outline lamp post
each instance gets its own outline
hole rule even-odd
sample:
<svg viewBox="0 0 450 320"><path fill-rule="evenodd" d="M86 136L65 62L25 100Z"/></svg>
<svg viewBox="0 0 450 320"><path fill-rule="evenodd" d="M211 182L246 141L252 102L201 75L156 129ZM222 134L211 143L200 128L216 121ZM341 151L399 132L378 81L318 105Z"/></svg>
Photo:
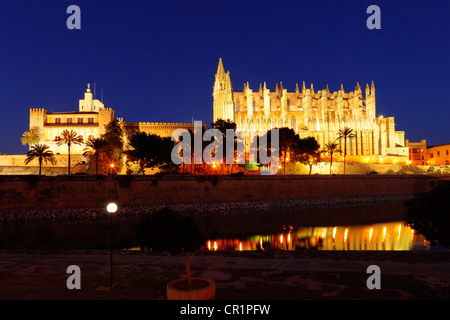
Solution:
<svg viewBox="0 0 450 320"><path fill-rule="evenodd" d="M110 215L110 286L112 286L113 282L113 243L112 228L112 224L113 214L117 212L118 207L116 203L111 202L111 203L108 204L106 208L108 212Z"/></svg>

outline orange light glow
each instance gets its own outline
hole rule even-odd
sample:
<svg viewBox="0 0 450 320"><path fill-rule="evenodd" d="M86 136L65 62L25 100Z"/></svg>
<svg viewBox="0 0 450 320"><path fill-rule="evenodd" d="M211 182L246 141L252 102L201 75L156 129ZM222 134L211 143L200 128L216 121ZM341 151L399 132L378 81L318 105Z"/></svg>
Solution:
<svg viewBox="0 0 450 320"><path fill-rule="evenodd" d="M371 241L373 233L373 227L371 227L369 231L369 241Z"/></svg>
<svg viewBox="0 0 450 320"><path fill-rule="evenodd" d="M243 250L242 247L242 242L240 242L239 245L239 250L242 251Z"/></svg>
<svg viewBox="0 0 450 320"><path fill-rule="evenodd" d="M334 226L332 235L333 241L335 239L336 231L337 231L337 227L335 227Z"/></svg>
<svg viewBox="0 0 450 320"><path fill-rule="evenodd" d="M348 232L348 228L346 228L344 232L344 242L348 241L347 240Z"/></svg>
<svg viewBox="0 0 450 320"><path fill-rule="evenodd" d="M215 251L216 249L217 251L218 247L217 243L215 240L213 246Z"/></svg>

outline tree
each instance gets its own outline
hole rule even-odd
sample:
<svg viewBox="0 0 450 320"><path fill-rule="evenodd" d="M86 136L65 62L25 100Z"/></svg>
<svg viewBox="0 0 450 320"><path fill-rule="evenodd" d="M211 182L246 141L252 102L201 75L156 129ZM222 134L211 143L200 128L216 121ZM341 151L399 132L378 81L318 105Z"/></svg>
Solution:
<svg viewBox="0 0 450 320"><path fill-rule="evenodd" d="M286 164L288 157L288 153L291 159L297 157L296 153L298 150L297 146L300 140L299 135L295 133L293 129L285 127L278 129L279 137L279 155L283 157L283 163L284 175L286 168ZM272 138L271 139L272 129L266 132L267 151L270 151ZM258 145L259 147L259 142Z"/></svg>
<svg viewBox="0 0 450 320"><path fill-rule="evenodd" d="M422 234L432 245L438 244L450 250L450 218L449 214L450 210L450 181L441 181L430 192L422 193L416 195L405 203L407 208L405 215L405 223L412 228L418 233Z"/></svg>
<svg viewBox="0 0 450 320"><path fill-rule="evenodd" d="M185 253L185 262L188 284L192 286L192 281L190 263L190 254L200 248L207 240L191 216L178 214L170 209L165 208L152 213L142 215L138 224L137 231L137 242L142 248L156 252L168 252L172 254L176 254Z"/></svg>
<svg viewBox="0 0 450 320"><path fill-rule="evenodd" d="M121 124L117 118L113 118L105 127L105 132L100 138L104 139L110 147L111 150L109 154L112 162L115 163L121 163L122 156L124 147L124 131Z"/></svg>
<svg viewBox="0 0 450 320"><path fill-rule="evenodd" d="M39 128L35 127L34 127L29 130L24 132L21 139L22 145L30 145L30 146L38 144L40 141L40 137Z"/></svg>
<svg viewBox="0 0 450 320"><path fill-rule="evenodd" d="M349 128L350 127L346 127L338 131L338 140L340 140L344 139L344 175L346 171L346 164L347 146L347 139L351 139L350 140L356 137L354 133L353 134L353 129Z"/></svg>
<svg viewBox="0 0 450 320"><path fill-rule="evenodd" d="M323 151L329 154L330 156L330 175L332 174L333 156L333 154L337 152L341 152L341 149L339 148L339 144L335 141L330 143L325 144L324 149Z"/></svg>
<svg viewBox="0 0 450 320"><path fill-rule="evenodd" d="M85 157L89 157L91 161L95 156L95 162L96 168L95 172L97 176L98 172L99 164L99 160L102 156L110 154L112 150L108 143L105 139L101 138L96 138L92 140L91 140L86 143L86 147L83 151L83 156Z"/></svg>
<svg viewBox="0 0 450 320"><path fill-rule="evenodd" d="M49 162L54 165L57 162L54 155L52 151L49 150L49 146L44 144L36 144L38 145L33 145L29 151L28 150L27 156L24 162L27 164L33 160L37 158L39 163L39 175L41 175L42 162L46 162L45 163Z"/></svg>
<svg viewBox="0 0 450 320"><path fill-rule="evenodd" d="M307 137L299 140L294 146L296 159L300 162L309 166L309 173L311 176L313 165L317 165L321 160L321 155L320 146L317 141L314 137Z"/></svg>
<svg viewBox="0 0 450 320"><path fill-rule="evenodd" d="M168 170L172 169L175 165L171 159L171 154L174 144L170 137L165 137L163 138L157 135L152 134L148 134L144 132L139 132L131 137L129 143L129 148L125 153L130 157L139 160L141 170L144 175L145 168L152 168L156 167Z"/></svg>
<svg viewBox="0 0 450 320"><path fill-rule="evenodd" d="M82 138L74 131L65 129L62 133L57 141L57 145L60 146L64 144L66 144L68 148L68 175L70 175L70 171L71 161L70 163L71 155L71 146L74 145L81 145L83 142Z"/></svg>
<svg viewBox="0 0 450 320"><path fill-rule="evenodd" d="M234 122L227 119L226 121L222 119L218 119L213 123L212 124L212 128L217 129L222 133L222 137L223 141L222 146L223 150L222 173L224 168L226 164L226 154L227 142L226 137L227 139L226 131L229 130L233 130L233 134L234 134L237 126ZM234 135L233 142L233 149L235 152L234 157L236 156L237 144L237 139L236 135ZM232 171L234 163L234 161L230 164L231 166L231 171Z"/></svg>

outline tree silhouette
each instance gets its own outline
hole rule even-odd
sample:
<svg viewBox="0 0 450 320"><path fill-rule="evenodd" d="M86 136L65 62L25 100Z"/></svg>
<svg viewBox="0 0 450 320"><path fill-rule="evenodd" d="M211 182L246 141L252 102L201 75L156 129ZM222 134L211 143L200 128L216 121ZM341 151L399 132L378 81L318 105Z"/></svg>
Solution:
<svg viewBox="0 0 450 320"><path fill-rule="evenodd" d="M339 148L339 144L335 141L330 143L325 144L324 149L323 151L329 154L330 156L330 175L332 174L333 156L333 154L337 152L341 152L341 149Z"/></svg>
<svg viewBox="0 0 450 320"><path fill-rule="evenodd" d="M184 253L185 255L187 280L189 285L192 285L192 281L190 267L190 254L201 247L205 243L206 238L199 228L195 221L191 216L178 214L170 209L164 208L152 213L142 215L138 224L136 233L138 243L141 247L154 252L168 252L172 254Z"/></svg>
<svg viewBox="0 0 450 320"><path fill-rule="evenodd" d="M65 129L58 138L60 139L58 140L57 141L57 145L60 146L64 144L66 144L68 148L68 175L70 175L70 168L71 162L70 164L71 154L71 146L74 145L81 145L83 142L82 138L74 131Z"/></svg>
<svg viewBox="0 0 450 320"><path fill-rule="evenodd" d="M449 214L450 210L450 181L441 181L430 192L422 193L416 195L411 199L405 202L407 209L405 213L405 223L412 228L418 233L422 234L432 245L438 244L450 250L450 218Z"/></svg>
<svg viewBox="0 0 450 320"><path fill-rule="evenodd" d="M108 143L105 139L101 138L96 138L92 140L91 140L86 143L86 147L83 151L83 156L85 157L89 157L91 160L94 156L95 158L96 169L95 172L98 176L99 160L101 156L109 154L113 151L112 150Z"/></svg>
<svg viewBox="0 0 450 320"><path fill-rule="evenodd" d="M232 129L234 134L237 126L235 122L228 120L218 119L213 123L211 124L213 128L218 129L222 134L222 146L221 146L223 149L222 174L226 165L226 150L227 146L226 144L227 142L226 137L227 139L226 131ZM233 149L235 152L234 158L236 154L237 144L237 140L236 136L234 136L233 143ZM231 172L234 164L234 161L230 164L231 166Z"/></svg>
<svg viewBox="0 0 450 320"><path fill-rule="evenodd" d="M36 144L38 145L33 145L29 151L28 150L27 156L24 162L27 164L33 160L37 158L39 163L39 175L41 175L42 162L46 162L45 163L49 162L54 165L57 162L54 155L52 151L49 150L49 146L44 144Z"/></svg>
<svg viewBox="0 0 450 320"><path fill-rule="evenodd" d="M152 168L157 167L157 168L170 170L175 166L171 159L171 152L174 146L174 143L170 137L163 137L153 134L148 134L144 132L139 132L131 137L129 143L129 149L125 152L130 158L139 160L140 168L141 172L144 174L146 168Z"/></svg>
<svg viewBox="0 0 450 320"><path fill-rule="evenodd" d="M351 139L350 140L356 137L354 133L353 134L353 129L349 128L350 127L346 127L338 131L338 140L340 140L344 139L344 175L346 172L346 164L347 146L347 139Z"/></svg>
<svg viewBox="0 0 450 320"><path fill-rule="evenodd" d="M312 170L312 166L318 164L321 160L321 155L320 146L317 141L314 137L307 137L298 140L294 146L294 153L298 161L309 166L309 173L311 176Z"/></svg>

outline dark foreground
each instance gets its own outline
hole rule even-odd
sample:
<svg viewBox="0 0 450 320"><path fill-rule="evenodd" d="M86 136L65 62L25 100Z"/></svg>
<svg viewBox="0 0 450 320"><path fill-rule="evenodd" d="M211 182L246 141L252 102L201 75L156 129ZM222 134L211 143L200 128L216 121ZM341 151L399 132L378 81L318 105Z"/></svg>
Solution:
<svg viewBox="0 0 450 320"><path fill-rule="evenodd" d="M352 252L310 251L278 252L199 252L191 257L193 275L211 278L216 282L216 300L411 300L444 300L450 298L450 251L406 251L398 252L388 251ZM138 251L113 251L113 287L107 287L110 281L110 250L36 251L0 251L0 299L7 300L166 300L166 285L169 281L185 275L184 256L154 255ZM67 268L72 265L77 265L81 271L81 289L68 290L66 283L71 274L67 273ZM381 289L368 289L366 283L371 274L367 273L367 268L371 265L379 266L381 273Z"/></svg>

